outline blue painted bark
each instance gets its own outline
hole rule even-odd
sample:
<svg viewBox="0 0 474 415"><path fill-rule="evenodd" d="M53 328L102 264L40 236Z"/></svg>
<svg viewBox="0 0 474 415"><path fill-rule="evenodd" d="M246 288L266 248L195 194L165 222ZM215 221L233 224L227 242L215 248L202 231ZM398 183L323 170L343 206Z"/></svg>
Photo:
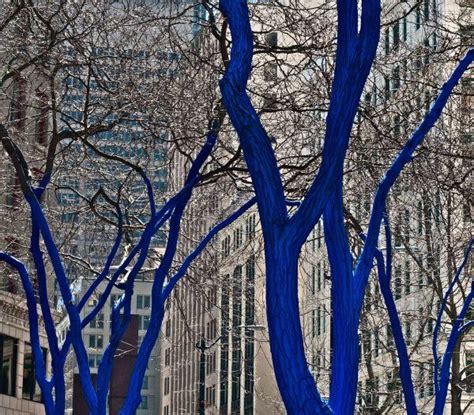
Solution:
<svg viewBox="0 0 474 415"><path fill-rule="evenodd" d="M383 216L386 241L386 260L384 264L383 254L380 250L376 250L375 256L376 256L378 276L381 292L386 306L395 343L398 355L400 368L399 372L405 401L407 414L412 415L417 414L415 391L413 383L409 357L399 316L391 289L392 261L392 255L391 232L388 217L385 211Z"/></svg>
<svg viewBox="0 0 474 415"><path fill-rule="evenodd" d="M358 372L359 352L358 332L361 298L361 294L358 289L352 270L352 256L349 249L349 244L344 223L342 199L342 187L339 188L330 199L324 211L324 232L329 262L331 266L331 305L333 333L332 332L333 344L331 363L330 405L335 414L354 413L354 406L356 401Z"/></svg>
<svg viewBox="0 0 474 415"><path fill-rule="evenodd" d="M220 84L224 103L240 140L254 187L264 235L267 279L267 312L272 354L276 377L287 411L291 414L315 414L323 413L352 414L354 410L357 379L358 343L358 327L365 289L374 258L378 259L377 243L386 199L391 187L427 133L439 117L454 87L473 59L474 51L470 50L443 87L431 110L396 158L377 188L366 239L361 256L353 268L343 216L342 171L354 118L363 88L374 58L380 34L380 1L362 0L359 32L357 0L338 0L338 40L335 71L328 114L321 167L308 192L293 216L289 216L282 183L275 156L268 137L246 92L246 84L250 75L253 50L253 39L246 0L220 0L220 7L229 24L232 36L231 59ZM44 240L70 321L71 329L57 359L53 361L53 383L47 380L39 345L37 312L32 285L25 267L12 257L0 252L0 258L15 267L20 274L28 302L31 335L38 381L45 394L45 405L48 413L58 413L63 404L62 366L71 343L76 355L84 394L92 414L103 414L105 410L113 356L130 319L134 280L146 257L152 236L169 219L170 229L165 256L156 271L152 292L152 312L150 326L140 349L127 400L121 414L133 414L140 402L140 390L147 362L160 330L166 299L177 281L185 274L186 268L209 241L209 236L192 252L166 286L164 282L170 271L180 230L181 217L199 176L199 171L213 148L217 126L212 123L207 141L193 164L184 188L157 213L151 183L143 171L138 171L143 178L150 205L150 220L141 239L111 278L97 306L82 322L78 314L92 293L107 276L121 241L120 231L102 272L94 285L76 306L73 301L68 279L40 203L42 193L48 184L51 172L49 168L35 192L30 188L27 170L12 143L5 140L4 131L0 131L2 140L21 179L22 190L30 207L33 225L31 248L40 284L40 303L42 308L47 306L45 273L39 238ZM334 325L334 353L330 405L322 400L308 367L305 357L298 304L298 260L302 246L323 212L326 240L332 276L332 309ZM101 309L123 270L135 260L124 286L124 294L114 308L111 344L107 347L99 372L97 394L93 387L81 331ZM460 334L469 324L462 325L461 320L472 299L471 291L450 336L437 383L436 411L442 410L446 396L452 350ZM403 338L399 324L392 314L396 311L381 268L392 323L397 333L402 380L409 386L408 356L403 353ZM45 321L49 340L53 341L51 321L46 310ZM408 407L413 410L409 389L405 394ZM388 256L386 273L389 281L390 269ZM54 385L56 403L51 392ZM223 224L230 223L232 216Z"/></svg>
<svg viewBox="0 0 474 415"><path fill-rule="evenodd" d="M33 192L29 192L25 194L25 198L30 207L33 221L37 224L42 236L50 258L69 319L71 327L72 339L72 344L74 348L77 360L81 382L86 400L92 415L97 414L97 396L93 386L89 368L86 350L82 339L80 318L78 310L74 303L68 279L64 269L55 243L40 204Z"/></svg>
<svg viewBox="0 0 474 415"><path fill-rule="evenodd" d="M45 410L48 415L55 413L55 407L52 392L52 385L47 379L46 368L44 364L44 357L40 342L39 333L39 327L37 307L34 289L30 277L26 268L22 262L12 256L0 251L0 261L4 261L15 269L19 275L24 289L27 302L30 339L33 353L35 374L36 379L44 396L44 402Z"/></svg>
<svg viewBox="0 0 474 415"><path fill-rule="evenodd" d="M313 377L309 370L305 356L298 301L298 262L299 252L294 250L287 238L282 237L275 242L265 244L266 284L266 301L268 321L268 330L274 370L280 392L288 414L328 414L332 412L327 402L323 401L318 390L315 385Z"/></svg>
<svg viewBox="0 0 474 415"><path fill-rule="evenodd" d="M474 242L472 239L467 248L462 262L458 268L455 275L446 292L440 307L435 327L433 338L433 346L434 370L435 404L433 412L434 415L442 415L446 401L450 377L450 369L453 352L456 345L460 337L464 330L469 324L464 324L464 319L474 298L474 278L471 276L470 290L464 301L461 311L454 322L452 327L441 363L441 367L439 367L439 360L437 350L438 344L438 337L441 324L442 316L447 305L447 302L453 291L455 286L459 283L461 274L469 259Z"/></svg>
<svg viewBox="0 0 474 415"><path fill-rule="evenodd" d="M135 414L141 400L140 392L148 362L154 346L158 338L164 314L164 305L166 298L163 298L163 285L172 265L176 252L180 231L181 222L184 211L192 195L193 188L192 184L197 180L201 169L211 153L216 143L218 132L221 122L218 118L210 122L206 141L193 162L187 176L185 183L186 191L181 194L177 200L169 222L168 240L167 240L165 252L161 261L155 272L151 296L151 314L149 327L140 346L132 375L128 389L128 395L120 412L121 415Z"/></svg>
<svg viewBox="0 0 474 415"><path fill-rule="evenodd" d="M338 53L321 168L307 195L292 218L288 218L278 167L266 133L257 116L246 93L246 85L250 72L252 56L252 38L246 1L220 1L220 7L228 21L232 36L231 60L221 83L223 99L232 122L239 136L256 194L265 242L267 286L267 316L276 378L288 413L298 413L302 410L314 413L330 412L329 407L321 399L308 370L301 338L295 339L301 332L298 308L297 273L296 264L302 245L320 217L332 190L342 185L340 177L353 121L361 94L375 54L379 36L380 4L364 2L363 6L361 31L357 35L357 3L353 1L338 3L339 26ZM357 312L352 322L345 317L336 329L351 336L336 339L341 356L348 357L344 362L351 365L349 383L343 361L337 371L341 375L335 377L337 385L346 385L336 393L343 393L347 390L351 390L348 406L341 403L341 411L351 411L354 405L357 380L357 334L358 320ZM338 252L347 251L346 240L334 240L333 249ZM341 281L347 280L347 274L337 275L339 268L335 259L333 277ZM302 383L305 387L298 392L291 386ZM274 251L281 251L284 245L287 256L276 255ZM291 342L286 341L289 331L293 333ZM353 311L343 298L342 303ZM286 276L283 285L281 272Z"/></svg>
<svg viewBox="0 0 474 415"><path fill-rule="evenodd" d="M325 235L331 268L332 286L332 309L335 332L330 404L334 413L349 414L354 413L358 366L358 328L365 290L375 253L386 196L405 165L411 160L413 152L437 120L452 90L472 59L472 50L467 54L443 88L432 109L397 157L379 185L373 205L367 238L362 253L353 269L342 212L342 170L351 129L362 91L375 55L380 34L380 2L363 1L359 33L357 29L358 15L356 1L338 1L338 45L336 57L336 67L327 122L322 165L308 193L293 217L289 218L284 205L284 195L276 161L267 136L246 93L246 84L250 75L252 55L252 37L246 1L220 0L220 8L228 22L232 37L231 59L220 85L225 106L240 140L256 194L265 243L267 287L267 314L273 361L278 385L288 413L300 413L306 411L305 402L312 402L312 414L330 410L321 400L316 387L307 386L307 367L301 363L305 361L303 349L298 341L288 341L288 333L299 334L301 330L298 314L296 259L304 242L320 217L325 205ZM410 411L414 408L413 396L408 387L407 398ZM298 382L304 386L296 393L292 386ZM411 382L411 377L404 371L403 376Z"/></svg>
<svg viewBox="0 0 474 415"><path fill-rule="evenodd" d="M34 220L32 220L31 252L33 257L37 274L39 302L41 307L44 324L48 342L54 375L53 379L54 387L54 402L55 414L60 415L64 414L65 410L65 390L64 365L60 356L58 340L56 333L54 320L51 313L50 304L48 293L46 272L43 258L43 254L40 247L40 232Z"/></svg>

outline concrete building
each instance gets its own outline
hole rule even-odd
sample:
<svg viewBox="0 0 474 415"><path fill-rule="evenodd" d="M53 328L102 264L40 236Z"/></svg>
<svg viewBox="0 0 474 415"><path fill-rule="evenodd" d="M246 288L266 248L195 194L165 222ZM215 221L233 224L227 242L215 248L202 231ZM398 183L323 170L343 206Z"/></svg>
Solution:
<svg viewBox="0 0 474 415"><path fill-rule="evenodd" d="M22 297L0 290L0 358L1 368L0 391L0 414L11 415L15 414L26 415L39 415L44 414L41 392L35 380L32 351L30 341L28 325L28 315L26 301ZM47 367L50 367L50 358L48 354L47 340L42 326L40 332L40 340L45 356Z"/></svg>
<svg viewBox="0 0 474 415"><path fill-rule="evenodd" d="M0 414L11 415L15 414L28 415L44 414L41 392L35 378L35 372L31 345L27 304L20 278L16 271L0 262ZM30 165L34 176L39 173L40 161L44 155L44 149L49 121L44 90L44 78L30 68L11 77L5 77L0 85L0 122L7 128L10 135L27 155L28 160L33 160ZM28 250L29 244L28 233L24 231L30 227L28 211L22 202L23 198L16 173L6 154L0 161L0 249L22 260L28 266L31 260ZM48 373L50 373L50 359L48 346L40 311L39 334ZM5 58L12 59L1 51L0 58L3 65ZM20 25L18 28L18 45L22 42ZM34 273L31 273L32 282L36 285ZM0 8L4 6L0 0ZM4 76L9 72L5 69Z"/></svg>
<svg viewBox="0 0 474 415"><path fill-rule="evenodd" d="M110 414L116 414L127 394L127 389L137 352L150 321L151 297L150 296L152 281L148 279L143 278L136 281L132 303L132 319L119 347L114 362L108 403ZM89 365L93 379L96 379L101 358L110 338L111 332L111 315L113 303L123 294L121 290L114 288L109 301L105 304L103 308L83 331L83 337L88 355ZM160 381L159 370L160 366L159 343L157 343L149 361L142 388L142 401L136 415L149 415L156 414L160 407ZM71 353L69 365L70 369L68 373L68 398L67 413L77 415L88 414L88 409L84 405L84 401L81 397L81 388L78 376L78 368ZM93 296L80 315L83 319L97 303L97 296ZM59 337L63 341L68 328L67 319L62 325ZM83 280L78 295L82 294L90 284L91 280ZM100 293L105 286L103 283L95 292Z"/></svg>

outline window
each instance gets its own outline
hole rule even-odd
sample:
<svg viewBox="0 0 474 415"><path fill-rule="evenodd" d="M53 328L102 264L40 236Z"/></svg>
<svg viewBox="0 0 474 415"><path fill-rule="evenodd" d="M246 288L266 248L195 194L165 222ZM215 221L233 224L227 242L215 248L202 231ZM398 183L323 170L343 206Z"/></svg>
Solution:
<svg viewBox="0 0 474 415"><path fill-rule="evenodd" d="M38 402L42 402L42 397L40 388L35 379L35 374L34 361L31 344L25 342L24 354L23 377L23 385L22 398L26 400L34 401ZM46 350L42 348L43 354L44 363L46 363Z"/></svg>
<svg viewBox="0 0 474 415"><path fill-rule="evenodd" d="M215 372L216 371L217 363L216 365L217 359L217 357L216 352L212 352L206 356L206 374L208 375Z"/></svg>
<svg viewBox="0 0 474 415"><path fill-rule="evenodd" d="M415 29L418 30L420 29L421 25L421 12L420 7L418 4L415 9Z"/></svg>
<svg viewBox="0 0 474 415"><path fill-rule="evenodd" d="M149 376L144 376L143 379L142 385L142 389L146 390L149 389Z"/></svg>
<svg viewBox="0 0 474 415"><path fill-rule="evenodd" d="M169 408L169 407L167 404L164 408L163 413L163 415L170 415Z"/></svg>
<svg viewBox="0 0 474 415"><path fill-rule="evenodd" d="M424 313L424 309L421 305L418 309L418 331L421 341L424 337L424 317L423 319Z"/></svg>
<svg viewBox="0 0 474 415"><path fill-rule="evenodd" d="M316 335L316 324L317 326L316 319L316 310L313 309L311 315L311 319L312 325L311 323L312 329L312 337L314 338Z"/></svg>
<svg viewBox="0 0 474 415"><path fill-rule="evenodd" d="M323 324L324 314L322 317L321 309L320 305L316 308L318 309L312 310L312 337L318 336L322 334L320 333L326 328L324 327L323 329Z"/></svg>
<svg viewBox="0 0 474 415"><path fill-rule="evenodd" d="M0 335L0 355L1 359L0 362L1 366L0 389L0 393L4 395L15 396L17 368L18 340L4 335Z"/></svg>
<svg viewBox="0 0 474 415"><path fill-rule="evenodd" d="M406 321L405 324L405 336L406 344L409 345L411 344L412 331L411 328L411 323L410 321Z"/></svg>
<svg viewBox="0 0 474 415"><path fill-rule="evenodd" d="M392 396L393 400L394 403L399 404L402 402L401 389L401 381L397 372L392 372L387 375L387 389L390 396Z"/></svg>
<svg viewBox="0 0 474 415"><path fill-rule="evenodd" d="M369 331L365 330L362 332L362 336L363 352L365 356L366 354L366 356L371 353L372 349L371 340L371 334Z"/></svg>
<svg viewBox="0 0 474 415"><path fill-rule="evenodd" d="M394 299L397 300L401 298L402 294L402 288L401 273L401 269L400 265L395 266L394 285Z"/></svg>
<svg viewBox="0 0 474 415"><path fill-rule="evenodd" d="M249 240L253 239L255 235L256 223L256 219L255 214L251 214L251 215L247 217L246 222L246 239Z"/></svg>
<svg viewBox="0 0 474 415"><path fill-rule="evenodd" d="M392 88L393 92L397 92L400 87L401 82L400 79L400 69L397 65L394 69L393 73L393 77ZM398 118L400 118L399 115Z"/></svg>
<svg viewBox="0 0 474 415"><path fill-rule="evenodd" d="M403 19L403 41L407 41L408 39L408 30L407 19L405 16Z"/></svg>
<svg viewBox="0 0 474 415"><path fill-rule="evenodd" d="M322 226L320 221L317 226L318 226L317 231L317 244L318 248L321 248L322 244Z"/></svg>
<svg viewBox="0 0 474 415"><path fill-rule="evenodd" d="M214 384L213 386L207 387L205 393L205 398L207 406L215 406L216 400L216 387Z"/></svg>
<svg viewBox="0 0 474 415"><path fill-rule="evenodd" d="M408 242L410 238L411 229L410 222L410 211L407 209L405 209L404 214L404 235L406 242Z"/></svg>
<svg viewBox="0 0 474 415"><path fill-rule="evenodd" d="M229 234L228 236L226 236L222 242L222 254L224 258L228 257L230 255L231 249L231 238Z"/></svg>
<svg viewBox="0 0 474 415"><path fill-rule="evenodd" d="M102 349L103 347L103 336L101 335L89 335L89 348Z"/></svg>
<svg viewBox="0 0 474 415"><path fill-rule="evenodd" d="M395 247L401 247L402 245L402 241L400 225L398 224L395 225L394 236L394 243Z"/></svg>
<svg viewBox="0 0 474 415"><path fill-rule="evenodd" d="M170 337L171 333L171 324L170 320L167 320L165 324L165 335L166 337Z"/></svg>
<svg viewBox="0 0 474 415"><path fill-rule="evenodd" d="M425 368L423 364L421 364L418 371L418 380L419 388L418 397L420 398L424 398L425 396Z"/></svg>
<svg viewBox="0 0 474 415"><path fill-rule="evenodd" d="M386 342L389 349L394 347L394 342L392 330L390 324L387 324L386 329L386 337L387 341Z"/></svg>
<svg viewBox="0 0 474 415"><path fill-rule="evenodd" d="M254 385L255 381L254 376L254 369L255 347L253 338L246 338L245 341L244 369L244 414L254 414Z"/></svg>
<svg viewBox="0 0 474 415"><path fill-rule="evenodd" d="M242 245L242 240L243 234L242 227L239 226L238 228L233 231L233 238L234 250L239 249Z"/></svg>
<svg viewBox="0 0 474 415"><path fill-rule="evenodd" d="M150 316L146 315L140 315L139 318L138 325L138 329L141 330L147 330L149 326L150 320Z"/></svg>
<svg viewBox="0 0 474 415"><path fill-rule="evenodd" d="M91 320L90 324L90 328L97 329L103 329L104 327L104 315L103 313L99 313Z"/></svg>
<svg viewBox="0 0 474 415"><path fill-rule="evenodd" d="M99 367L101 360L101 356L99 355L93 354L89 354L88 359L89 367L91 368L95 368Z"/></svg>
<svg viewBox="0 0 474 415"><path fill-rule="evenodd" d="M424 47L423 54L424 52L423 59L425 65L429 64L430 60L431 50L430 52L430 47L429 38L425 38L424 42L423 43ZM425 106L425 110L428 111L429 107L429 105L427 109ZM426 92L425 95L426 97Z"/></svg>
<svg viewBox="0 0 474 415"><path fill-rule="evenodd" d="M146 396L141 396L141 401L139 407L139 409L143 409L144 410L148 409L148 396L144 395Z"/></svg>
<svg viewBox="0 0 474 415"><path fill-rule="evenodd" d="M207 338L210 340L212 340L216 338L217 334L217 319L214 318L214 319L207 323Z"/></svg>
<svg viewBox="0 0 474 415"><path fill-rule="evenodd" d="M434 321L430 316L427 320L426 327L426 332L429 336L430 335L433 333Z"/></svg>
<svg viewBox="0 0 474 415"><path fill-rule="evenodd" d="M429 0L424 0L423 3L423 17L425 21L428 21L430 18L430 9Z"/></svg>
<svg viewBox="0 0 474 415"><path fill-rule="evenodd" d="M426 364L427 368L427 372L428 376L427 377L426 396L428 397L433 396L434 392L433 375L433 370L434 364L432 360Z"/></svg>
<svg viewBox="0 0 474 415"><path fill-rule="evenodd" d="M400 42L400 37L399 22L397 21L393 27L393 49L396 50L397 50Z"/></svg>
<svg viewBox="0 0 474 415"><path fill-rule="evenodd" d="M169 366L170 365L171 357L171 352L170 348L167 348L165 351L165 366Z"/></svg>
<svg viewBox="0 0 474 415"><path fill-rule="evenodd" d="M150 308L151 301L151 297L148 295L137 295L136 302L136 308L139 309L146 309Z"/></svg>
<svg viewBox="0 0 474 415"><path fill-rule="evenodd" d="M264 65L264 80L268 82L276 81L277 77L277 66L276 62L266 62Z"/></svg>
<svg viewBox="0 0 474 415"><path fill-rule="evenodd" d="M423 220L424 222L423 213L423 205L422 201L418 201L417 210L418 231L418 233L419 236L423 235Z"/></svg>
<svg viewBox="0 0 474 415"><path fill-rule="evenodd" d="M465 318L466 321L474 320L474 304L471 303L466 313Z"/></svg>
<svg viewBox="0 0 474 415"><path fill-rule="evenodd" d="M164 395L168 395L170 391L170 378L168 377L167 376L164 380Z"/></svg>
<svg viewBox="0 0 474 415"><path fill-rule="evenodd" d="M263 108L261 109L268 111L276 110L278 107L278 99L276 94L271 92L270 92L263 97ZM276 141L274 137L270 135L270 140L272 143Z"/></svg>
<svg viewBox="0 0 474 415"><path fill-rule="evenodd" d="M379 331L378 329L375 329L374 334L374 353L375 357L378 357L381 351L381 345Z"/></svg>
<svg viewBox="0 0 474 415"><path fill-rule="evenodd" d="M278 33L276 32L270 32L265 35L265 41L266 45L273 48L273 47L277 47L278 43Z"/></svg>
<svg viewBox="0 0 474 415"><path fill-rule="evenodd" d="M385 89L385 100L391 99L390 98L390 81L388 77L384 77Z"/></svg>
<svg viewBox="0 0 474 415"><path fill-rule="evenodd" d="M120 299L121 295L119 294L113 294L110 296L111 302L111 307L113 307L116 302Z"/></svg>
<svg viewBox="0 0 474 415"><path fill-rule="evenodd" d="M411 262L407 261L405 263L405 294L408 295L410 294L411 288L411 276L410 263Z"/></svg>
<svg viewBox="0 0 474 415"><path fill-rule="evenodd" d="M209 308L213 308L211 307L217 305L217 294L218 290L217 286L216 286L209 288Z"/></svg>
<svg viewBox="0 0 474 415"><path fill-rule="evenodd" d="M393 131L394 137L399 137L401 133L401 126L400 117L399 115L395 115L394 120L394 124Z"/></svg>
<svg viewBox="0 0 474 415"><path fill-rule="evenodd" d="M320 292L322 288L322 272L321 263L318 263L317 266L317 291Z"/></svg>
<svg viewBox="0 0 474 415"><path fill-rule="evenodd" d="M389 29L386 29L385 32L385 54L388 55L390 51L390 33Z"/></svg>
<svg viewBox="0 0 474 415"><path fill-rule="evenodd" d="M311 291L312 295L314 295L316 291L316 269L314 265L313 265L311 269Z"/></svg>
<svg viewBox="0 0 474 415"><path fill-rule="evenodd" d="M419 263L418 270L418 288L421 289L424 287L424 280L423 261L423 257L421 254L418 259Z"/></svg>

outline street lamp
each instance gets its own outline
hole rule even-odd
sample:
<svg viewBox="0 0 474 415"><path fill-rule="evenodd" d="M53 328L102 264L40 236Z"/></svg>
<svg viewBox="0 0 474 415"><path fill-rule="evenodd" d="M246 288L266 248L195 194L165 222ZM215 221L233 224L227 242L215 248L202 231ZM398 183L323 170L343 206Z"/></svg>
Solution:
<svg viewBox="0 0 474 415"><path fill-rule="evenodd" d="M205 341L204 336L201 337L200 341L196 343L196 348L200 351L199 368L199 394L198 415L205 415L205 384L206 356L205 352L210 349L226 335L230 332L234 330L240 329L255 330L260 331L265 329L265 326L259 325L240 325L227 330L226 333L221 335L210 344L207 345Z"/></svg>

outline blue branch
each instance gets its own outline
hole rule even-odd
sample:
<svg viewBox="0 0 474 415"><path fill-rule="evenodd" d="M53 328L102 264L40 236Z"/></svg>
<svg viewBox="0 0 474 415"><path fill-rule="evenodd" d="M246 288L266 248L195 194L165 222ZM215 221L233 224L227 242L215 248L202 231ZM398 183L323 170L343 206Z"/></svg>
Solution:
<svg viewBox="0 0 474 415"><path fill-rule="evenodd" d="M385 211L383 218L386 240L386 268L384 265L384 260L382 252L377 249L375 253L380 287L387 310L398 355L400 367L399 373L406 405L407 414L417 414L415 392L412 379L409 356L399 316L391 289L392 252L391 235L390 227L388 217Z"/></svg>
<svg viewBox="0 0 474 415"><path fill-rule="evenodd" d="M437 317L433 334L432 350L434 362L434 374L433 379L434 381L435 391L439 391L440 387L439 374L439 359L437 349L439 332L441 327L442 320L442 316L447 307L447 303L455 287L459 282L461 274L470 256L474 242L473 238L468 245L465 252L464 257L462 262L458 268L453 279L449 285L447 290L440 305ZM453 333L455 330L453 327Z"/></svg>
<svg viewBox="0 0 474 415"><path fill-rule="evenodd" d="M185 182L185 189L187 190L182 192L176 202L175 208L170 218L168 238L164 255L158 268L156 269L152 289L152 294L151 315L149 327L140 346L131 379L129 383L127 398L120 412L121 415L134 414L139 406L141 399L140 391L148 361L159 334L164 313L164 302L162 298L163 285L171 267L176 251L180 230L180 225L183 213L192 195L193 186L199 178L199 173L205 162L211 153L217 140L218 131L222 122L222 118L217 118L211 121L205 144L203 146L193 162Z"/></svg>
<svg viewBox="0 0 474 415"><path fill-rule="evenodd" d="M386 199L391 188L401 173L406 164L410 162L416 149L439 118L444 108L451 93L463 74L468 68L474 57L474 49L470 49L463 59L460 62L448 80L443 86L440 93L431 109L425 118L418 127L393 162L378 185L372 209L367 235L367 239L356 265L356 274L359 275L361 289L365 287L368 276L372 267L372 262L377 244Z"/></svg>
<svg viewBox="0 0 474 415"><path fill-rule="evenodd" d="M33 192L25 192L25 198L31 209L32 218L39 228L47 249L56 277L69 319L71 327L72 342L75 352L77 360L81 382L86 400L92 415L95 415L97 410L97 397L93 386L88 363L87 354L82 337L80 318L78 310L74 303L68 280L56 245L53 238L40 203Z"/></svg>
<svg viewBox="0 0 474 415"><path fill-rule="evenodd" d="M333 345L331 365L330 407L336 414L353 412L357 393L357 387L359 350L358 343L359 308L360 300L355 289L352 266L352 260L347 233L344 220L342 196L342 172L340 172L337 191L331 196L324 211L324 234L332 278L331 293L331 307L333 326Z"/></svg>
<svg viewBox="0 0 474 415"><path fill-rule="evenodd" d="M51 313L47 285L47 280L45 267L43 259L43 255L40 246L40 232L38 226L32 218L32 230L30 248L37 272L38 284L38 292L46 333L51 354L53 373L53 379L55 391L55 414L62 415L65 409L65 385L63 361L60 356L59 350L58 339L56 333L54 320Z"/></svg>
<svg viewBox="0 0 474 415"><path fill-rule="evenodd" d="M380 32L380 1L363 0L362 5L361 30L359 36L355 38L355 32L357 28L357 2L350 0L337 1L338 15L338 31L335 74L333 82L327 119L321 166L300 207L291 219L293 234L297 245L302 245L321 216L326 203L333 189L340 185L338 181L339 173L343 166L354 118L356 114L362 92L376 53Z"/></svg>
<svg viewBox="0 0 474 415"><path fill-rule="evenodd" d="M466 298L459 314L453 325L452 330L449 336L442 363L439 375L439 382L436 386L435 393L435 404L433 412L433 415L442 415L444 412L450 378L450 370L452 355L462 333L463 321L474 298L474 280L472 280L470 292Z"/></svg>
<svg viewBox="0 0 474 415"><path fill-rule="evenodd" d="M162 302L164 303L170 294L176 284L185 274L192 261L198 257L215 235L223 229L231 224L256 203L256 198L254 197L247 202L224 220L212 228L195 249L186 258L179 269L164 287L162 295Z"/></svg>
<svg viewBox="0 0 474 415"><path fill-rule="evenodd" d="M227 19L232 36L231 59L223 77L220 82L220 87L224 103L233 125L238 134L243 151L244 156L258 200L260 215L263 229L269 234L274 231L274 223L282 225L287 222L288 217L283 186L279 172L275 155L269 138L246 92L247 81L250 75L253 52L253 34L250 26L247 2L243 0L221 0L219 4L222 12Z"/></svg>
<svg viewBox="0 0 474 415"><path fill-rule="evenodd" d="M51 391L51 383L47 381L47 376L43 352L40 344L39 333L38 313L34 289L27 270L23 263L14 257L0 250L0 260L5 262L17 270L20 276L25 293L27 303L30 338L34 358L35 374L36 379L43 393L45 409L47 414L51 415L55 413L55 407Z"/></svg>
<svg viewBox="0 0 474 415"><path fill-rule="evenodd" d="M90 322L100 311L107 301L114 286L117 282L119 278L126 270L128 266L145 244L149 242L148 239L152 237L169 218L179 195L188 188L186 187L166 203L149 223L150 228L153 227L153 233L144 232L139 241L130 252L127 257L123 260L108 282L107 286L100 296L97 304L84 318L81 323L82 328L86 327ZM93 288L89 288L80 301L78 308L81 310L99 284L94 283ZM67 334L64 344L61 350L61 356L63 360L66 358L71 342L70 330ZM103 271L100 275L107 276ZM108 256L111 257L112 253Z"/></svg>

